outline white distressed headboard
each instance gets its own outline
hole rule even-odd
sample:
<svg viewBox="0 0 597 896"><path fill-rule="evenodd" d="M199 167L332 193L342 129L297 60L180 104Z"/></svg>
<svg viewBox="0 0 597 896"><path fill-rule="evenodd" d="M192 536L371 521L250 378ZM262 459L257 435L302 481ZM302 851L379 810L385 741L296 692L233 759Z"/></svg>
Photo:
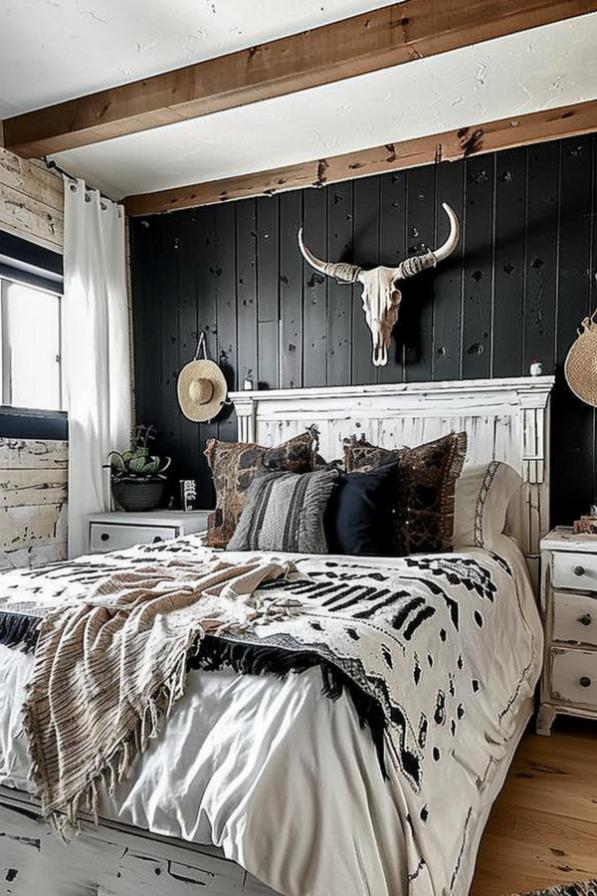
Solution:
<svg viewBox="0 0 597 896"><path fill-rule="evenodd" d="M467 464L479 464L494 459L506 461L521 474L525 484L520 497L520 506L511 513L510 525L529 562L531 572L536 580L540 537L549 530L549 399L554 380L552 376L403 384L393 384L236 392L231 393L238 417L240 441L254 441L266 445L276 445L298 433L310 424L316 424L320 432L320 453L328 460L343 457L343 439L353 433L386 448L418 445L452 431L466 431L468 435Z"/></svg>

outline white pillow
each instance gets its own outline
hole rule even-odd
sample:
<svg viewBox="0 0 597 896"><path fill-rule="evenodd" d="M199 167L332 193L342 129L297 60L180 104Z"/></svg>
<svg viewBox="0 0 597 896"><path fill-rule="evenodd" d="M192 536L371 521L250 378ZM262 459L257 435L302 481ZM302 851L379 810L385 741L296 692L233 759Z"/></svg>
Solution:
<svg viewBox="0 0 597 896"><path fill-rule="evenodd" d="M486 465L465 467L455 486L454 526L453 543L454 548L475 546L492 550L495 539L502 535L505 528L507 511L511 500L521 487L522 479L514 469L504 462L493 461Z"/></svg>

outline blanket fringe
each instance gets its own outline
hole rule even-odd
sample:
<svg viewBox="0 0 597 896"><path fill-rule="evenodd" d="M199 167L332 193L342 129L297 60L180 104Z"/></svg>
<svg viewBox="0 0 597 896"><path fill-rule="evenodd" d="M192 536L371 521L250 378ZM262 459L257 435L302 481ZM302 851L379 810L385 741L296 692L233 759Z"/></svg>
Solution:
<svg viewBox="0 0 597 896"><path fill-rule="evenodd" d="M387 778L384 756L384 740L387 723L384 711L378 701L367 693L337 666L310 650L291 650L275 646L234 641L211 635L203 635L202 631L190 636L186 647L167 680L145 702L139 713L137 724L128 737L118 744L108 758L98 757L98 763L88 782L70 801L64 813L43 810L43 777L38 764L32 763L30 777L42 795L42 809L49 818L61 839L66 842L69 834L77 834L80 829L78 817L79 809L83 805L97 825L99 791L102 786L109 795L113 795L117 784L127 777L136 759L145 752L150 741L158 737L164 722L170 715L175 704L184 694L187 672L192 668L213 671L229 668L238 673L256 675L269 674L282 679L290 672L301 673L317 666L321 669L323 695L335 701L346 691L353 702L361 727L370 730L383 777ZM34 743L36 739L35 725L31 717L25 712L24 729L30 743Z"/></svg>
<svg viewBox="0 0 597 896"><path fill-rule="evenodd" d="M383 776L387 778L384 754L384 742L387 723L385 712L378 700L366 692L346 673L337 666L311 650L293 650L266 644L256 644L245 641L234 641L207 634L201 643L200 652L190 656L189 667L213 671L229 668L238 673L255 675L268 674L281 679L291 672L301 673L319 665L322 677L322 694L333 701L339 699L345 690L349 694L358 716L361 728L369 728Z"/></svg>
<svg viewBox="0 0 597 896"><path fill-rule="evenodd" d="M39 618L13 613L0 612L0 644L29 654L34 652L37 642L41 620Z"/></svg>
<svg viewBox="0 0 597 896"><path fill-rule="evenodd" d="M82 806L92 818L94 824L98 825L98 800L101 786L111 797L114 793L117 784L128 777L135 760L146 751L149 742L159 736L163 724L170 714L176 702L183 696L190 657L198 652L203 635L202 630L190 637L187 645L166 681L147 699L139 714L137 725L127 738L120 742L107 759L98 758L98 763L87 784L69 801L65 812L48 811L44 808L43 785L43 776L37 763L31 762L30 779L36 786L41 795L43 816L48 817L60 839L67 844L69 835L77 835L80 831L79 812ZM23 722L23 729L30 743L36 740L35 725L32 718L25 712Z"/></svg>

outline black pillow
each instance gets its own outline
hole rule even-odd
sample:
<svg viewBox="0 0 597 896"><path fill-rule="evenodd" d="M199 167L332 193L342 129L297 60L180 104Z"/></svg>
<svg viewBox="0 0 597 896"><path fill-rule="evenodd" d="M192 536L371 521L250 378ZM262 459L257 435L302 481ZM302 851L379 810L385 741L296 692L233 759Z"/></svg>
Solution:
<svg viewBox="0 0 597 896"><path fill-rule="evenodd" d="M337 485L329 500L324 520L329 553L376 556L391 556L395 554L394 546L395 512L398 489L398 466L395 461L368 472L340 473Z"/></svg>

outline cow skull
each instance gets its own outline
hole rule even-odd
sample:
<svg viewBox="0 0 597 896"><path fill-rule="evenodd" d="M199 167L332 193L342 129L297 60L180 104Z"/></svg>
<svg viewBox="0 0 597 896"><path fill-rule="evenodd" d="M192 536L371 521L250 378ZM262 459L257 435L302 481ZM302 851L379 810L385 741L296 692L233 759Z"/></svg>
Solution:
<svg viewBox="0 0 597 896"><path fill-rule="evenodd" d="M441 204L448 216L450 224L450 233L445 243L438 249L405 259L395 268L380 266L366 272L356 265L348 263L331 263L323 261L314 256L304 245L301 226L298 233L299 247L304 258L314 269L343 283L354 283L358 281L362 286L362 302L367 324L373 336L373 348L372 361L375 366L383 366L387 364L392 332L397 320L402 294L398 287L400 281L412 276L427 268L433 267L453 253L459 243L460 231L458 218L452 208L446 203Z"/></svg>

